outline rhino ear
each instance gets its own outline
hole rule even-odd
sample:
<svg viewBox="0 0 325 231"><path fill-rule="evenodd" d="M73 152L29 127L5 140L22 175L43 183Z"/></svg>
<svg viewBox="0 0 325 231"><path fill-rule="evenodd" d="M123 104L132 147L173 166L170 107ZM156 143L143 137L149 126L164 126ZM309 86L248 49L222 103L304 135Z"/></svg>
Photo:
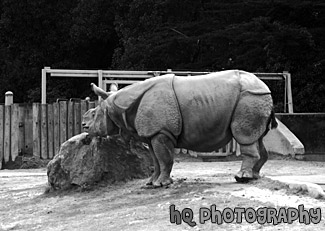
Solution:
<svg viewBox="0 0 325 231"><path fill-rule="evenodd" d="M105 99L111 95L113 93L107 92L106 92L102 89L98 87L93 83L91 83L91 87L95 94L102 97L104 99Z"/></svg>

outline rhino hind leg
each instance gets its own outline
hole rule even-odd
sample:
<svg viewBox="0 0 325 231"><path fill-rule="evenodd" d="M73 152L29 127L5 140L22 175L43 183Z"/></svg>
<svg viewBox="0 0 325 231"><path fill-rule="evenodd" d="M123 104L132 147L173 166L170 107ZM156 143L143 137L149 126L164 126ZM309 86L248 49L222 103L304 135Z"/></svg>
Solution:
<svg viewBox="0 0 325 231"><path fill-rule="evenodd" d="M243 162L240 171L236 174L235 179L239 182L247 182L251 180L259 178L259 174L260 170L267 160L268 159L268 155L266 151L262 140L268 124L272 109L272 99L270 95L253 95L247 93L240 99L233 115L233 119L231 125L232 134L236 140L240 145L240 150L243 155Z"/></svg>
<svg viewBox="0 0 325 231"><path fill-rule="evenodd" d="M147 185L149 186L154 184L152 183L155 182L158 178L160 174L160 166L157 158L154 152L153 148L151 144L149 144L149 151L153 161L154 167L154 171L153 173L146 184Z"/></svg>
<svg viewBox="0 0 325 231"><path fill-rule="evenodd" d="M243 159L240 171L235 175L235 178L237 182L247 182L256 178L257 177L253 170L254 166L259 163L260 158L259 151L258 142L254 142L253 144L247 145L240 145L240 149L242 156L243 154Z"/></svg>
<svg viewBox="0 0 325 231"><path fill-rule="evenodd" d="M260 178L260 170L266 162L268 159L268 152L267 152L263 142L263 137L262 137L258 140L258 144L259 150L260 158L255 164L253 167L253 178L256 179Z"/></svg>
<svg viewBox="0 0 325 231"><path fill-rule="evenodd" d="M155 187L160 187L168 185L174 182L172 180L170 176L170 175L173 165L174 151L174 147L173 143L170 139L169 137L164 134L158 134L151 139L151 143L156 160L157 159L159 166L160 172L159 176L156 180L151 183Z"/></svg>
<svg viewBox="0 0 325 231"><path fill-rule="evenodd" d="M257 141L264 135L268 125L272 110L273 106L271 95L256 95L245 93L239 101L234 111L231 124L231 130L234 137L239 144L252 144Z"/></svg>

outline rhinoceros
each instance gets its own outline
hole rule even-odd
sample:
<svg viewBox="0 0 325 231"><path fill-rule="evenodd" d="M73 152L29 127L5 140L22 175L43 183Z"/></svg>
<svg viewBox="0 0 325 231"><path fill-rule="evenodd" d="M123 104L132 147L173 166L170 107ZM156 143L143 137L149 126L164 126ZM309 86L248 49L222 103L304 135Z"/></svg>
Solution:
<svg viewBox="0 0 325 231"><path fill-rule="evenodd" d="M260 177L260 170L269 157L263 143L263 138L269 130L277 126L273 110L273 103L270 91L266 84L259 79L254 74L238 70L228 70L199 76L189 76L185 77L168 74L148 79L131 85L115 92L106 92L92 83L92 90L102 98L97 107L88 111L84 114L82 124L84 129L91 136L103 136L114 135L120 132L130 135L148 144L154 165L154 172L146 184L156 187L166 186L173 182L170 176L173 164L174 147L182 148L200 152L210 152L225 146L233 138L240 144L240 151L243 156L242 167L235 177L238 182L246 182Z"/></svg>

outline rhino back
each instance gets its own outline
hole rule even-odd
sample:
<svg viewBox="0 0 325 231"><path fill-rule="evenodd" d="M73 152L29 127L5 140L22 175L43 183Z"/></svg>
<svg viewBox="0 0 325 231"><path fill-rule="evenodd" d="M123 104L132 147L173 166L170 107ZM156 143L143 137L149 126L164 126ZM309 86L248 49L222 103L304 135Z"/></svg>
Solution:
<svg viewBox="0 0 325 231"><path fill-rule="evenodd" d="M118 91L112 100L113 109L111 115L115 122L118 126L131 132L136 132L138 136L148 138L162 131L169 134L171 138L177 137L180 133L182 124L177 101L172 85L174 75L163 75L165 76L155 77L130 86L122 90Z"/></svg>
<svg viewBox="0 0 325 231"><path fill-rule="evenodd" d="M231 117L239 97L241 88L240 82L237 74L232 71L223 71L202 76L184 77L175 77L174 86L180 109L183 120L182 132L178 141L178 146L186 147L196 151L211 151L226 144L231 138L231 134L229 126L231 122Z"/></svg>

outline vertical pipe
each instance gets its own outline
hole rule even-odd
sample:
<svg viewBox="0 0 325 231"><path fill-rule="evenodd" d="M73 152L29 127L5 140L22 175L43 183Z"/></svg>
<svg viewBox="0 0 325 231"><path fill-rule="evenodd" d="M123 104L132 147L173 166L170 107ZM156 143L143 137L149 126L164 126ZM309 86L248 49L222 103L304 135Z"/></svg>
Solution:
<svg viewBox="0 0 325 231"><path fill-rule="evenodd" d="M287 111L287 81L286 74L283 75L285 83L284 90L284 113L288 112Z"/></svg>
<svg viewBox="0 0 325 231"><path fill-rule="evenodd" d="M48 69L49 71L50 67L44 67L41 72L42 72L41 89L41 104L46 104L46 74Z"/></svg>
<svg viewBox="0 0 325 231"><path fill-rule="evenodd" d="M0 129L1 127L0 132L0 171L2 168L2 163L4 156L4 138L5 136L4 137L5 128L4 130L5 126L5 107L4 105L0 105Z"/></svg>
<svg viewBox="0 0 325 231"><path fill-rule="evenodd" d="M293 113L294 112L293 109L293 102L292 95L291 78L291 74L289 72L285 71L282 73L286 74L287 86L287 91L288 107L288 111L289 113Z"/></svg>
<svg viewBox="0 0 325 231"><path fill-rule="evenodd" d="M42 75L41 86L42 84L41 91L41 102L42 104L46 104L46 70L44 69L42 69Z"/></svg>
<svg viewBox="0 0 325 231"><path fill-rule="evenodd" d="M99 86L102 90L103 88L103 78L102 80L103 76L102 70L98 70L98 88ZM101 97L99 95L98 97L98 101L100 101Z"/></svg>

